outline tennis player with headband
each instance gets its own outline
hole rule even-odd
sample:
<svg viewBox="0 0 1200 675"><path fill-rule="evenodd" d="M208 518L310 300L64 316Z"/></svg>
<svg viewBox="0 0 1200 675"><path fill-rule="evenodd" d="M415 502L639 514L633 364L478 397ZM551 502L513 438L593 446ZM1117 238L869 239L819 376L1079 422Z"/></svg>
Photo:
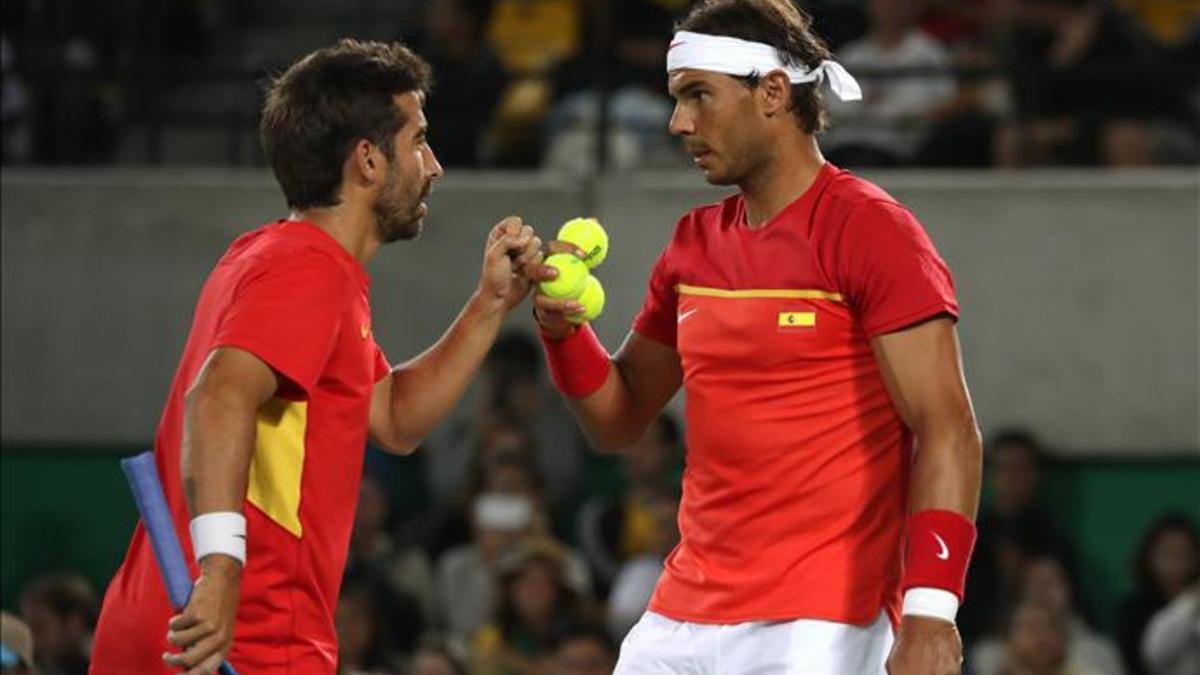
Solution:
<svg viewBox="0 0 1200 675"><path fill-rule="evenodd" d="M820 675L947 675L960 672L962 647L954 622L974 541L981 466L979 433L962 372L956 329L958 306L951 274L913 213L882 189L823 160L816 137L825 124L820 91L826 85L841 99L861 98L859 87L812 33L809 18L786 0L704 0L691 10L668 49L668 87L677 104L670 125L710 184L738 186L736 195L685 213L652 272L645 301L623 346L611 357L586 324L577 328L564 319L565 306L539 294L536 314L553 378L596 447L613 450L633 445L682 386L686 394L688 460L679 519L682 541L669 556L648 610L624 640L617 675L752 673Z"/></svg>

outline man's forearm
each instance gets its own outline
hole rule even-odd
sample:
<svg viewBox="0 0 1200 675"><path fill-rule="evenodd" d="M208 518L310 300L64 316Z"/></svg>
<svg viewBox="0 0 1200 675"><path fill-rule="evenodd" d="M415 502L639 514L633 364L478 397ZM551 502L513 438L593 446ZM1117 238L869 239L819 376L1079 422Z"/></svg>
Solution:
<svg viewBox="0 0 1200 675"><path fill-rule="evenodd" d="M583 398L568 399L569 405L585 434L596 449L604 451L618 451L636 443L644 433L652 419L643 419L633 398L633 392L624 379L618 363L614 363L610 369L603 385L595 392Z"/></svg>
<svg viewBox="0 0 1200 675"><path fill-rule="evenodd" d="M446 333L430 348L418 356L394 368L391 377L391 414L400 444L412 447L421 441L456 405L495 341L503 322L504 312L487 311L477 295L470 299Z"/></svg>
<svg viewBox="0 0 1200 675"><path fill-rule="evenodd" d="M247 412L247 404L229 396L207 392L190 394L186 405L182 452L182 477L186 495L193 516L214 512L241 512L247 491L248 474L255 440L256 420L253 407Z"/></svg>
<svg viewBox="0 0 1200 675"><path fill-rule="evenodd" d="M604 451L620 450L637 442L681 385L682 373L678 356L671 348L631 332L615 356L610 357L590 328L586 328L558 341L543 333L543 340L552 377L558 389L563 393L593 446Z"/></svg>
<svg viewBox="0 0 1200 675"><path fill-rule="evenodd" d="M940 430L917 433L916 455L911 478L910 511L915 512L931 509L954 511L974 521L979 502L982 460L982 450L979 430L971 418Z"/></svg>

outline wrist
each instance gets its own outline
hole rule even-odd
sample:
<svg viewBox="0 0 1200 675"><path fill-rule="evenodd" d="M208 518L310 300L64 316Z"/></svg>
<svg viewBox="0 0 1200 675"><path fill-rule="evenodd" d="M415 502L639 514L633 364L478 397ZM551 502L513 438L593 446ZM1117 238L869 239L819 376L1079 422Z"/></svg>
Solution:
<svg viewBox="0 0 1200 675"><path fill-rule="evenodd" d="M469 299L467 307L468 312L474 314L479 320L501 322L506 315L509 308L505 299L487 291L480 286Z"/></svg>
<svg viewBox="0 0 1200 675"><path fill-rule="evenodd" d="M560 393L571 399L581 399L591 395L601 388L607 379L612 363L609 356L590 327L584 323L562 339L555 340L543 333L541 337L552 381Z"/></svg>
<svg viewBox="0 0 1200 675"><path fill-rule="evenodd" d="M957 596L953 593L944 589L927 587L914 587L909 589L904 593L902 607L902 616L916 616L940 619L954 624L960 603Z"/></svg>
<svg viewBox="0 0 1200 675"><path fill-rule="evenodd" d="M575 324L564 322L564 325L558 326L547 326L542 320L542 314L535 306L534 311L534 318L538 328L539 334L543 339L555 342L560 341L570 336L576 331L578 326Z"/></svg>
<svg viewBox="0 0 1200 675"><path fill-rule="evenodd" d="M201 574L208 577L214 577L229 581L236 581L240 579L243 563L231 556L225 554L216 553L205 556L198 564Z"/></svg>
<svg viewBox="0 0 1200 675"><path fill-rule="evenodd" d="M198 563L202 563L209 558L216 557L227 558L240 566L246 562L246 520L241 513L229 511L204 512L193 518L189 526L194 556Z"/></svg>
<svg viewBox="0 0 1200 675"><path fill-rule="evenodd" d="M927 509L911 514L908 519L904 574L901 587L906 593L911 589L932 589L949 592L959 604L963 600L966 575L976 538L976 531L973 523L960 513L941 509ZM942 607L948 606L943 603L938 604Z"/></svg>

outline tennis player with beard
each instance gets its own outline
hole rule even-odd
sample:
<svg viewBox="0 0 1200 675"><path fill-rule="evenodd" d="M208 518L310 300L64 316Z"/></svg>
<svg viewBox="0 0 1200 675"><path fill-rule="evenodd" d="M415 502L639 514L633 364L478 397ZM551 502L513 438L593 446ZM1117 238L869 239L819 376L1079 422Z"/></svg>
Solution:
<svg viewBox="0 0 1200 675"><path fill-rule="evenodd" d="M562 303L538 294L537 315L552 376L595 446L616 450L633 445L681 387L686 394L687 460L679 518L681 542L668 557L647 612L624 640L617 675L756 673L770 675L949 675L960 671L961 646L954 622L974 541L981 459L979 435L963 375L955 326L959 310L950 272L914 215L884 190L823 160L816 137L824 124L820 84L844 100L861 97L858 85L812 33L809 18L787 0L702 0L683 21L667 52L668 88L676 103L669 130L682 139L709 184L737 186L737 194L685 213L652 272L646 299L621 350L610 357L589 327L568 323Z"/></svg>
<svg viewBox="0 0 1200 675"><path fill-rule="evenodd" d="M346 41L303 57L270 86L260 127L265 150L291 210L289 217L243 235L223 255L202 289L187 342L158 429L155 448L159 473L177 527L197 580L188 606L174 617L144 527L138 525L125 559L108 588L97 629L91 671L95 675L214 672L224 657L243 673L270 675L332 675L338 666L334 614L350 536L367 439L396 453L409 453L457 401L492 344L504 318L544 273L540 240L517 218L503 219L487 236L478 287L446 334L419 357L392 367L373 338L366 264L385 243L417 237L427 208L423 200L443 170L426 142L422 106L430 75L428 65L401 45Z"/></svg>

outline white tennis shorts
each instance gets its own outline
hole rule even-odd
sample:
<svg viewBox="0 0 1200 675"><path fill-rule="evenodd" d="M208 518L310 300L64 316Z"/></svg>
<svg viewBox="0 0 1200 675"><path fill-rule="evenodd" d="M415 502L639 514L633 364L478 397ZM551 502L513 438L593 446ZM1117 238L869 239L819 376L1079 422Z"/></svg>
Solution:
<svg viewBox="0 0 1200 675"><path fill-rule="evenodd" d="M757 675L884 675L886 661L894 639L891 625L884 612L869 626L858 626L822 620L803 619L779 622L751 622L736 624L703 624L678 621L647 611L624 639L614 675L736 675L750 673Z"/></svg>

